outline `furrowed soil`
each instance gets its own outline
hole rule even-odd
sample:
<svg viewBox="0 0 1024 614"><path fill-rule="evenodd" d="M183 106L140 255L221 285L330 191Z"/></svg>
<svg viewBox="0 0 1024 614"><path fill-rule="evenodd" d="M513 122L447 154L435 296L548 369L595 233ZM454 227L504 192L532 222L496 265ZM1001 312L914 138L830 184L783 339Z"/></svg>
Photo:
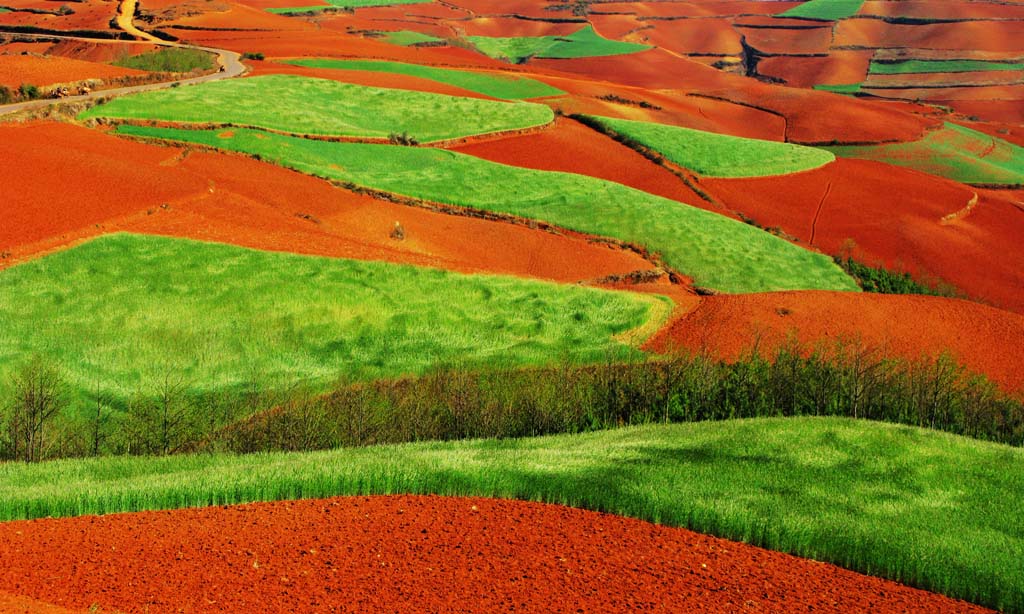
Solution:
<svg viewBox="0 0 1024 614"><path fill-rule="evenodd" d="M688 531L600 513L529 502L425 496L341 498L8 523L0 525L0 590L82 612L95 605L102 611L145 612L336 612L679 611L724 612L748 611L883 612L988 612L983 608L832 566Z"/></svg>
<svg viewBox="0 0 1024 614"><path fill-rule="evenodd" d="M948 352L972 372L985 374L1007 392L1024 391L1024 354L1020 350L1024 341L1024 316L968 301L924 296L838 293L834 292L806 291L705 297L692 312L675 320L647 344L648 348L663 351L681 348L697 351L708 350L712 355L732 361L751 350L755 341L765 356L792 340L810 346L821 345L822 350L831 350L837 340L858 341L884 356L915 360Z"/></svg>
<svg viewBox="0 0 1024 614"><path fill-rule="evenodd" d="M25 83L41 86L82 81L90 79L104 79L147 74L142 71L99 63L61 57L48 57L32 55L0 55L0 84L14 89Z"/></svg>
<svg viewBox="0 0 1024 614"><path fill-rule="evenodd" d="M7 254L0 267L98 235L123 230L222 242L269 250L440 267L460 272L491 272L572 282L655 268L637 254L570 233L556 234L515 224L444 214L375 199L337 188L324 181L240 156L144 144L69 125L39 122L0 127L0 165L10 171L12 199L3 201L4 218L13 223L0 225L0 252ZM404 240L390 238L396 222L406 231ZM60 147L34 147L25 141L59 143Z"/></svg>

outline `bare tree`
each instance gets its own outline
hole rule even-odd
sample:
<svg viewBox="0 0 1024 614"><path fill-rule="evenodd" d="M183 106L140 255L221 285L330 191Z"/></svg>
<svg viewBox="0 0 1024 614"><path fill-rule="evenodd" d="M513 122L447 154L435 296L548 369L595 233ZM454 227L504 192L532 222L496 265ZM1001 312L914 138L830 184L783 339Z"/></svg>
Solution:
<svg viewBox="0 0 1024 614"><path fill-rule="evenodd" d="M12 457L18 460L33 462L40 460L43 456L46 427L66 404L63 376L58 368L39 356L35 356L12 377L13 402L9 408L5 427Z"/></svg>

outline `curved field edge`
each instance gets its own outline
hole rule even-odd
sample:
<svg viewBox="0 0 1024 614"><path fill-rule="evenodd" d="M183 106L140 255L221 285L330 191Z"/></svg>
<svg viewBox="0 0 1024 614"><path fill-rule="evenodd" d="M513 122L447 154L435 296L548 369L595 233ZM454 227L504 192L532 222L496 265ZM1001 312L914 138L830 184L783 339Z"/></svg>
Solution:
<svg viewBox="0 0 1024 614"><path fill-rule="evenodd" d="M855 282L827 256L807 250L754 227L723 216L610 182L576 174L518 168L440 149L317 141L243 129L224 132L122 125L116 130L120 135L188 142L248 154L292 169L350 185L435 202L536 219L581 232L613 238L644 247L662 257L667 265L693 278L697 284L731 293L802 289L859 290Z"/></svg>
<svg viewBox="0 0 1024 614"><path fill-rule="evenodd" d="M7 520L344 495L411 493L501 497L543 501L620 514L696 530L828 562L1007 611L1024 611L1024 528L1020 523L1019 493L1024 486L1024 451L912 427L836 418L775 418L638 427L578 435L502 440L483 440L238 456L216 454L159 458L111 458L0 466L0 517Z"/></svg>
<svg viewBox="0 0 1024 614"><path fill-rule="evenodd" d="M565 92L540 81L524 76L512 74L497 74L420 65L408 63L377 60L362 60L319 58L299 58L281 61L281 63L310 68L379 72L418 77L450 85L499 99L516 100L564 95Z"/></svg>
<svg viewBox="0 0 1024 614"><path fill-rule="evenodd" d="M761 177L790 174L819 168L834 161L835 157L831 152L816 148L792 144L726 135L670 125L597 116L584 116L590 120L665 156L670 161L705 176L727 178Z"/></svg>
<svg viewBox="0 0 1024 614"><path fill-rule="evenodd" d="M77 400L100 399L121 410L167 391L212 403L211 396L234 393L253 385L277 390L298 384L327 385L341 377L357 380L420 373L439 364L549 364L564 361L597 361L639 352L621 341L640 342L652 316L661 317L665 298L500 276L459 274L421 267L267 252L220 244L142 235L114 234L0 271L0 392L5 392L14 372L31 356L60 367Z"/></svg>
<svg viewBox="0 0 1024 614"><path fill-rule="evenodd" d="M935 175L968 184L986 186L1024 186L1024 148L994 136L947 122L942 127L927 134L920 140L911 142L863 146L826 146L828 150L841 157L864 159L896 165Z"/></svg>
<svg viewBox="0 0 1024 614"><path fill-rule="evenodd" d="M242 79L232 79L141 93L113 99L78 114L80 120L99 119L151 120L188 123L245 125L295 134L339 136L388 139L392 134L403 134L423 143L538 127L550 123L554 117L553 111L545 105L523 102L503 102L413 91L363 86L293 75L267 75Z"/></svg>

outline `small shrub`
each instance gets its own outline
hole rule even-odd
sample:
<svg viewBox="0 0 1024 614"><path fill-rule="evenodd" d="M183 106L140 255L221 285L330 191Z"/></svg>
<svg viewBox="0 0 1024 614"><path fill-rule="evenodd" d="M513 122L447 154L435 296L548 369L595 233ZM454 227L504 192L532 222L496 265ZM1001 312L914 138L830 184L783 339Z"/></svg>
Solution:
<svg viewBox="0 0 1024 614"><path fill-rule="evenodd" d="M19 88L19 94L23 100L34 100L39 98L41 94L39 89L35 84L23 83Z"/></svg>
<svg viewBox="0 0 1024 614"><path fill-rule="evenodd" d="M246 52L241 55L242 60L254 60L261 61L265 59L265 55L260 52Z"/></svg>

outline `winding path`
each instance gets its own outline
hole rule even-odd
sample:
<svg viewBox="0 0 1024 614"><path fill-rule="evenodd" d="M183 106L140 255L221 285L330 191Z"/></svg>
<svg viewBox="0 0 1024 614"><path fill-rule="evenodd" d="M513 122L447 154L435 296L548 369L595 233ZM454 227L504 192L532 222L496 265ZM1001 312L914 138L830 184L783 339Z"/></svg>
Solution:
<svg viewBox="0 0 1024 614"><path fill-rule="evenodd" d="M241 61L240 54L229 50L197 46L165 41L135 27L133 19L138 0L122 0L116 19L118 27L137 38L165 47L196 49L216 54L219 68L216 72L188 79L101 90L82 95L59 98L50 98L0 105L0 116L21 111L42 108L59 103L71 103L167 88L178 85L193 84L236 77L245 73L246 67ZM110 43L111 40L46 34L41 36L70 40Z"/></svg>

